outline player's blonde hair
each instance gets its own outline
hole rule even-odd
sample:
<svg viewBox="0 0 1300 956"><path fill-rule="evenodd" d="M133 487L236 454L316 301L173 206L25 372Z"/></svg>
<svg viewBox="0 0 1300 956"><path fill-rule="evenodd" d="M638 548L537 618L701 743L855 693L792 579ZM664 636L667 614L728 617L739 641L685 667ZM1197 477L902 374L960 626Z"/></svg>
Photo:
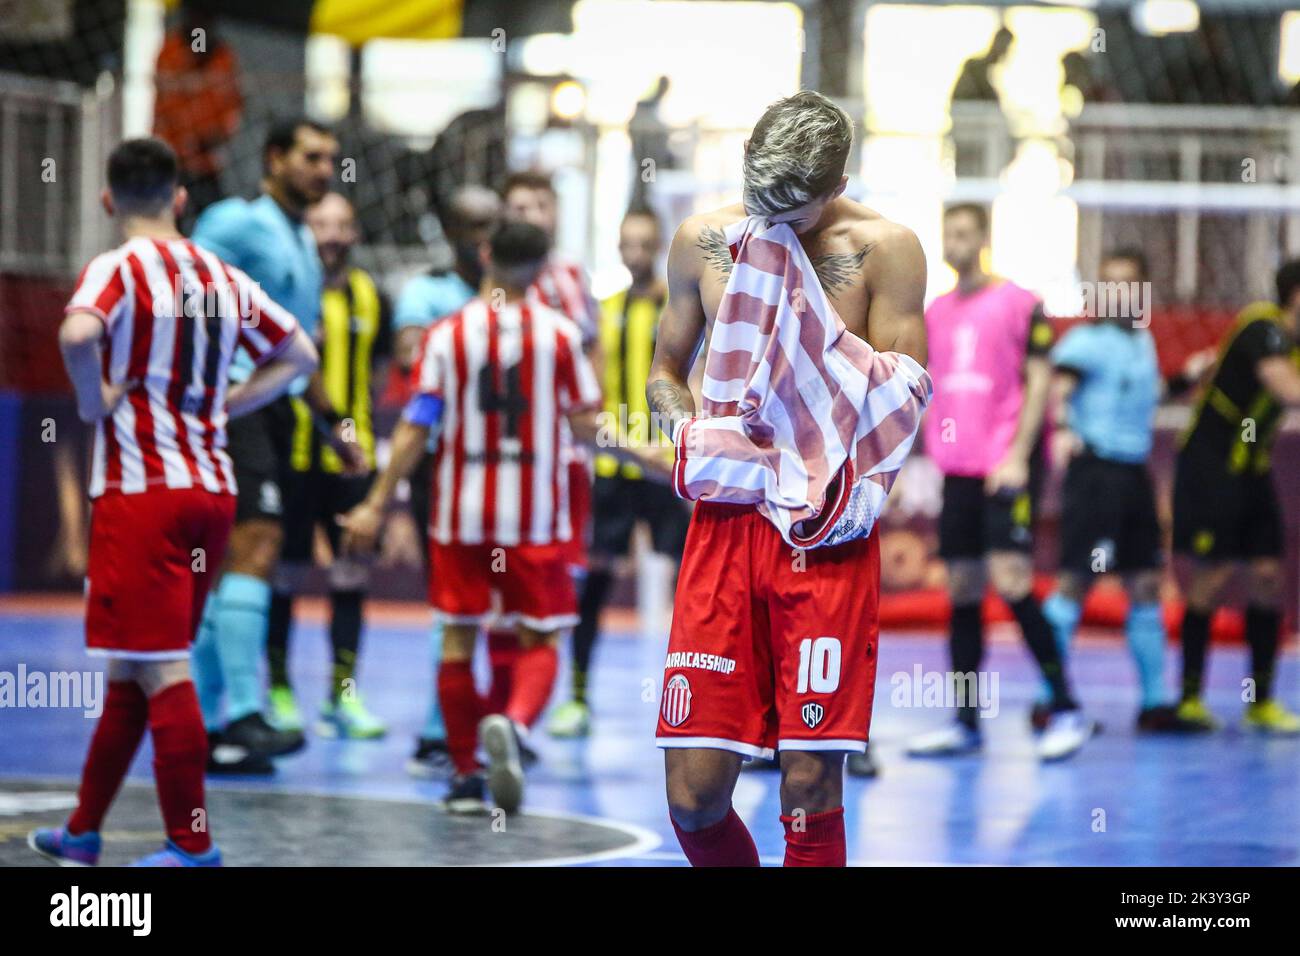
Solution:
<svg viewBox="0 0 1300 956"><path fill-rule="evenodd" d="M832 190L842 177L853 140L853 123L847 113L828 98L816 91L802 91L770 105L753 129L746 151L743 172L743 201L746 211L752 215L770 216L799 207Z"/></svg>

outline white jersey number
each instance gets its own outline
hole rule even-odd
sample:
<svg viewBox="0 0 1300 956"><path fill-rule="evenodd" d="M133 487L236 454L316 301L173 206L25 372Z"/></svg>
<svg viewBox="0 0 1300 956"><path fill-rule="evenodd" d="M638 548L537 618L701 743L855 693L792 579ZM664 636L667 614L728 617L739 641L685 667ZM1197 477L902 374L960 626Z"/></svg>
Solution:
<svg viewBox="0 0 1300 956"><path fill-rule="evenodd" d="M810 690L815 693L833 693L839 686L841 667L841 642L835 637L820 637L815 639L807 638L801 641L797 693L803 694Z"/></svg>

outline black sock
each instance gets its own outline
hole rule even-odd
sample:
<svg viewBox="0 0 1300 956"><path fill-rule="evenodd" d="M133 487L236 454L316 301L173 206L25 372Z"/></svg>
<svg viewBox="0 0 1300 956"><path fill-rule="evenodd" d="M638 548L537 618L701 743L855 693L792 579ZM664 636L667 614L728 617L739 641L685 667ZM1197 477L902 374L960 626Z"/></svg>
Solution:
<svg viewBox="0 0 1300 956"><path fill-rule="evenodd" d="M1255 701L1261 702L1271 698L1275 664L1279 646L1280 614L1276 608L1251 605L1245 611L1245 639L1251 651L1252 676L1255 683Z"/></svg>
<svg viewBox="0 0 1300 956"><path fill-rule="evenodd" d="M290 686L287 666L293 603L293 595L273 591L268 615L266 653L271 686Z"/></svg>
<svg viewBox="0 0 1300 956"><path fill-rule="evenodd" d="M332 651L333 671L333 694L336 699L344 688L344 681L354 679L362 625L362 611L365 592L361 590L335 590L330 592L331 604L331 617L329 633Z"/></svg>
<svg viewBox="0 0 1300 956"><path fill-rule="evenodd" d="M973 680L966 680L966 674L977 674L982 660L983 640L982 602L954 605L951 612L950 631L950 653L952 666L958 686L958 720L973 729L978 718L978 700L971 700L968 693L960 693L964 687L968 691L973 691L977 685Z"/></svg>
<svg viewBox="0 0 1300 956"><path fill-rule="evenodd" d="M1063 663L1051 628L1036 598L1031 593L1017 601L1008 603L1021 629L1025 641L1040 668L1041 673L1052 689L1052 710L1074 709L1078 706L1070 693Z"/></svg>
<svg viewBox="0 0 1300 956"><path fill-rule="evenodd" d="M593 569L588 572L583 586L579 605L580 621L574 629L572 637L572 648L573 652L572 669L573 695L575 700L586 703L587 679L598 632L600 614L606 602L613 579L610 571Z"/></svg>
<svg viewBox="0 0 1300 956"><path fill-rule="evenodd" d="M1201 692L1210 637L1210 615L1188 607L1185 612L1181 627L1181 637L1183 668L1182 673L1182 700L1199 696Z"/></svg>

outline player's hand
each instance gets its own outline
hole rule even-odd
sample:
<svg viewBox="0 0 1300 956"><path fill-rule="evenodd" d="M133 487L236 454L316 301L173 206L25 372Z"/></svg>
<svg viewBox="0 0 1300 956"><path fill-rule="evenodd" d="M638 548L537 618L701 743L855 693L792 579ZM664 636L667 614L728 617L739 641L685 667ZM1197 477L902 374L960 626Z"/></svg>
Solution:
<svg viewBox="0 0 1300 956"><path fill-rule="evenodd" d="M1211 348L1196 352L1189 356L1182 369L1182 373L1190 382L1198 383L1214 365L1217 359L1217 351Z"/></svg>
<svg viewBox="0 0 1300 956"><path fill-rule="evenodd" d="M1059 426L1054 429L1051 440L1051 453L1053 466L1060 468L1064 467L1076 456L1083 451L1084 443L1081 437L1069 428Z"/></svg>
<svg viewBox="0 0 1300 956"><path fill-rule="evenodd" d="M666 484L671 483L675 456L666 452L665 448L651 444L637 447L633 450L637 464L641 469L646 479Z"/></svg>
<svg viewBox="0 0 1300 956"><path fill-rule="evenodd" d="M358 556L368 556L375 551L383 518L382 509L368 501L364 501L346 513L335 518L343 530L341 549L343 553Z"/></svg>
<svg viewBox="0 0 1300 956"><path fill-rule="evenodd" d="M78 403L78 414L83 422L92 423L110 415L130 391L140 384L140 379L130 379L114 384L101 381L98 407L88 407L82 403Z"/></svg>
<svg viewBox="0 0 1300 956"><path fill-rule="evenodd" d="M341 460L344 475L353 477L366 474L369 469L363 451L358 443L353 440L345 422L341 422L332 427L329 444Z"/></svg>
<svg viewBox="0 0 1300 956"><path fill-rule="evenodd" d="M1028 461L1010 453L986 478L985 485L986 494L992 495L1004 490L1010 490L1019 491L1028 486Z"/></svg>

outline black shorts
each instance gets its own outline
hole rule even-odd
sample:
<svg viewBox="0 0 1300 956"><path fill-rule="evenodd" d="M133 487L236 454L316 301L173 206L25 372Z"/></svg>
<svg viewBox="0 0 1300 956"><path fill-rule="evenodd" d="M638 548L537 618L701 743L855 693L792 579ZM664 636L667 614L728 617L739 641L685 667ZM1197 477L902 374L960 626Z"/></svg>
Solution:
<svg viewBox="0 0 1300 956"><path fill-rule="evenodd" d="M1256 558L1276 558L1282 554L1282 516L1271 473L1257 474L1231 474L1223 462L1209 459L1188 446L1179 453L1175 467L1173 506L1173 551L1208 561L1241 561Z"/></svg>
<svg viewBox="0 0 1300 956"><path fill-rule="evenodd" d="M988 495L984 491L985 478L950 475L944 478L942 509L939 521L939 555L946 560L982 558L991 552L1010 551L1029 553L1032 549L1036 482L1031 481L1029 489Z"/></svg>
<svg viewBox="0 0 1300 956"><path fill-rule="evenodd" d="M654 552L680 560L690 520L690 507L675 495L668 486L641 479L598 476L595 480L593 494L593 526L591 553L607 557L619 557L627 554L633 529L637 521L645 521L649 527Z"/></svg>
<svg viewBox="0 0 1300 956"><path fill-rule="evenodd" d="M352 509L364 499L374 478L373 473L364 475L343 475L314 468L307 471L290 471L284 483L285 499L283 521L284 534L281 557L285 562L310 563L315 529L319 524L326 532L332 551L338 554L342 530L335 517Z"/></svg>
<svg viewBox="0 0 1300 956"><path fill-rule="evenodd" d="M1127 572L1157 569L1162 566L1161 535L1152 482L1146 465L1111 461L1085 451L1070 461L1065 475L1062 496L1060 568L1084 575L1111 572Z"/></svg>
<svg viewBox="0 0 1300 956"><path fill-rule="evenodd" d="M289 461L295 418L290 398L283 396L254 413L231 420L227 425L227 451L231 458L238 488L236 523L256 518L280 520L283 514L284 500L283 486L289 471Z"/></svg>

